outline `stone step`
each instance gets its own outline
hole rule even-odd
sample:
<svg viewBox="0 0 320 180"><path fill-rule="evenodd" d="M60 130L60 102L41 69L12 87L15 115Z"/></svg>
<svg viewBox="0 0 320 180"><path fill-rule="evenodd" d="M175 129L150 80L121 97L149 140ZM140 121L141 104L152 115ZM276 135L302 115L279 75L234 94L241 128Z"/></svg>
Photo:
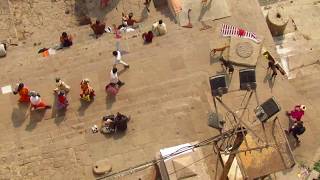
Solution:
<svg viewBox="0 0 320 180"><path fill-rule="evenodd" d="M92 120L88 120L86 122L82 122L76 123L70 126L66 124L62 123L62 128L50 127L52 126L43 127L42 125L38 125L38 128L41 128L41 131L36 133L32 132L32 135L27 135L26 133L20 134L21 136L17 142L16 147L19 151L25 151L36 147L45 146L48 144L54 144L58 143L67 147L67 143L68 139L72 139L89 133L90 135L90 129L91 125L95 122L99 122L102 115L97 118L97 114L107 114L103 111L100 113L92 113L92 115L88 114L87 118ZM195 107L190 106L190 101L199 101L200 99L196 97L184 97L182 98L172 99L168 101L164 101L162 104L154 105L154 108L148 106L144 106L140 108L129 108L129 111L125 111L125 108L121 107L116 111L122 112L126 114L130 114L133 121L139 121L139 116L148 116L149 114L156 113L164 117L169 117L180 112L184 112L191 108L193 109ZM33 139L38 137L42 137L36 143ZM3 142L4 147L7 142ZM132 128L135 128L134 124ZM62 140L64 142L58 142ZM90 116L94 117L91 119ZM136 128L137 130L140 128Z"/></svg>
<svg viewBox="0 0 320 180"><path fill-rule="evenodd" d="M139 89L126 92L120 92L124 95L119 95L119 99L113 106L111 110L115 112L120 110L125 111L138 109L135 111L142 111L142 108L153 108L158 105L176 98L182 98L180 99L191 97L195 97L200 90L197 86L190 87L190 85L185 85L188 79L183 79L181 80L171 80L165 83L157 84L153 87L147 87ZM104 98L100 98L95 101L86 111L85 115L82 119L87 119L86 117L90 116L90 114L94 114L98 111L106 112L106 106ZM53 119L49 119L47 120L43 120L37 123L37 127L32 130L32 134L37 134L41 132L46 133L51 131L49 130L52 126L56 126ZM66 115L68 116L68 125L72 122L76 123L80 121L76 119L78 116L76 111L77 107L71 103L70 108L72 112L68 111ZM166 85L171 88L163 94L156 95L154 91L161 86ZM127 105L129 101L133 101L131 105ZM127 100L127 96L134 97ZM139 98L140 94L142 94L143 98ZM184 89L187 89L181 93L180 91ZM76 120L71 120L73 116ZM150 106L151 103L154 106ZM71 115L68 114L71 113ZM24 129L21 130L24 131Z"/></svg>
<svg viewBox="0 0 320 180"><path fill-rule="evenodd" d="M106 52L102 50L95 49L91 50L90 45L79 45L79 51L75 51L74 49L70 50L62 51L55 55L47 58L44 58L39 55L37 55L32 58L24 58L28 61L21 62L22 66L7 67L9 73L15 73L18 68L24 67L26 73L25 77L30 72L34 73L41 74L45 73L42 67L47 66L54 67L51 73L55 73L61 71L61 66L65 68L71 67L75 67L79 66L78 59L87 59L89 63L93 63L99 59L104 58L107 60L111 59L109 60L110 65L114 61L111 52ZM140 52L131 51L130 53L124 56L124 58L135 59L139 60L141 56ZM146 51L153 52L155 47L157 49L160 48L164 48L155 43L150 46L146 46L149 50ZM102 40L96 43L102 44L98 46L104 46L108 49L112 49L114 46L114 44L107 43L107 47ZM169 47L165 47L169 49L175 48L183 48L183 46L178 46L178 43L171 43ZM86 66L87 63L81 63L81 66ZM158 55L154 53L151 55ZM83 53L84 50L87 53ZM137 56L137 58L134 57ZM19 61L20 60L14 60Z"/></svg>

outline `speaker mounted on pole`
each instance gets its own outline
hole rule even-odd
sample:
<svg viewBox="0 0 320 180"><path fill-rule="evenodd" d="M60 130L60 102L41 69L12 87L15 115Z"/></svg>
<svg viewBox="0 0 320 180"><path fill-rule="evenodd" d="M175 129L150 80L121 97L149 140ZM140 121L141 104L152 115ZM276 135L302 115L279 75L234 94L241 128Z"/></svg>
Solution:
<svg viewBox="0 0 320 180"><path fill-rule="evenodd" d="M240 90L245 90L249 91L251 90L255 90L257 86L256 81L255 69L241 69L243 70L239 70L240 86Z"/></svg>
<svg viewBox="0 0 320 180"><path fill-rule="evenodd" d="M261 122L265 122L269 119L274 115L280 111L281 109L280 105L277 103L274 97L270 98L266 101L257 107L254 111L256 115L256 116Z"/></svg>
<svg viewBox="0 0 320 180"><path fill-rule="evenodd" d="M211 76L209 79L211 90L212 96L219 96L221 97L222 95L227 93L228 91L228 89L226 79L226 75L224 74L219 75Z"/></svg>

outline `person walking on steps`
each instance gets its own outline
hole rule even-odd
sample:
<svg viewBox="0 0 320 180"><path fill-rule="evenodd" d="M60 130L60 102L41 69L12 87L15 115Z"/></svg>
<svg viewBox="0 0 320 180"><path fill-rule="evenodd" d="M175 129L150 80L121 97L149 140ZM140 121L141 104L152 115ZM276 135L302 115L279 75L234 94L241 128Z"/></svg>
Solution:
<svg viewBox="0 0 320 180"><path fill-rule="evenodd" d="M115 69L117 64L122 64L125 68L129 68L129 66L126 62L122 61L122 58L120 50L116 50L118 51L113 51L113 53L112 53L115 58L113 66Z"/></svg>
<svg viewBox="0 0 320 180"><path fill-rule="evenodd" d="M119 80L117 72L117 68L113 68L110 73L110 83L105 87L106 91L109 95L116 96L116 95L118 92L120 87L124 85L125 83Z"/></svg>
<svg viewBox="0 0 320 180"><path fill-rule="evenodd" d="M116 85L121 86L125 84L124 82L120 81L117 73L118 72L117 68L113 68L110 73L110 84L118 84Z"/></svg>

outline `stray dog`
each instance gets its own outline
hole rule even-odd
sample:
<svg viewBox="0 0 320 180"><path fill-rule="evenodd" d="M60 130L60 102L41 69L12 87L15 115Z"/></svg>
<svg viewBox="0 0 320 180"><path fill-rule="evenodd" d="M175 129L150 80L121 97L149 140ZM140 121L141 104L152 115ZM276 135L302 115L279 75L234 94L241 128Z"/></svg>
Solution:
<svg viewBox="0 0 320 180"><path fill-rule="evenodd" d="M228 70L229 74L232 74L234 72L234 68L231 62L227 60L225 60L222 56L218 59L222 62L221 63L222 68L223 66L227 69L225 70Z"/></svg>

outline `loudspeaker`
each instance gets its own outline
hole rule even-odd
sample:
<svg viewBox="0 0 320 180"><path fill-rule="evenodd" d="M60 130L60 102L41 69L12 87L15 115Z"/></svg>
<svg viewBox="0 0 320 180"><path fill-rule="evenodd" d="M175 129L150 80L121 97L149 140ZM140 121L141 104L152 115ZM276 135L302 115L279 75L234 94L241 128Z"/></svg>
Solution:
<svg viewBox="0 0 320 180"><path fill-rule="evenodd" d="M270 98L262 104L255 109L254 111L256 115L256 116L261 122L265 122L266 121L281 110L281 109L278 103L276 102L274 97L273 97L271 98Z"/></svg>
<svg viewBox="0 0 320 180"><path fill-rule="evenodd" d="M212 96L222 96L222 95L227 93L228 91L228 89L226 79L226 75L224 74L220 75L216 75L209 78L209 80L211 88Z"/></svg>
<svg viewBox="0 0 320 180"><path fill-rule="evenodd" d="M243 70L239 70L240 84L240 89L243 90L249 90L256 89L257 85L256 82L255 69L241 69Z"/></svg>

